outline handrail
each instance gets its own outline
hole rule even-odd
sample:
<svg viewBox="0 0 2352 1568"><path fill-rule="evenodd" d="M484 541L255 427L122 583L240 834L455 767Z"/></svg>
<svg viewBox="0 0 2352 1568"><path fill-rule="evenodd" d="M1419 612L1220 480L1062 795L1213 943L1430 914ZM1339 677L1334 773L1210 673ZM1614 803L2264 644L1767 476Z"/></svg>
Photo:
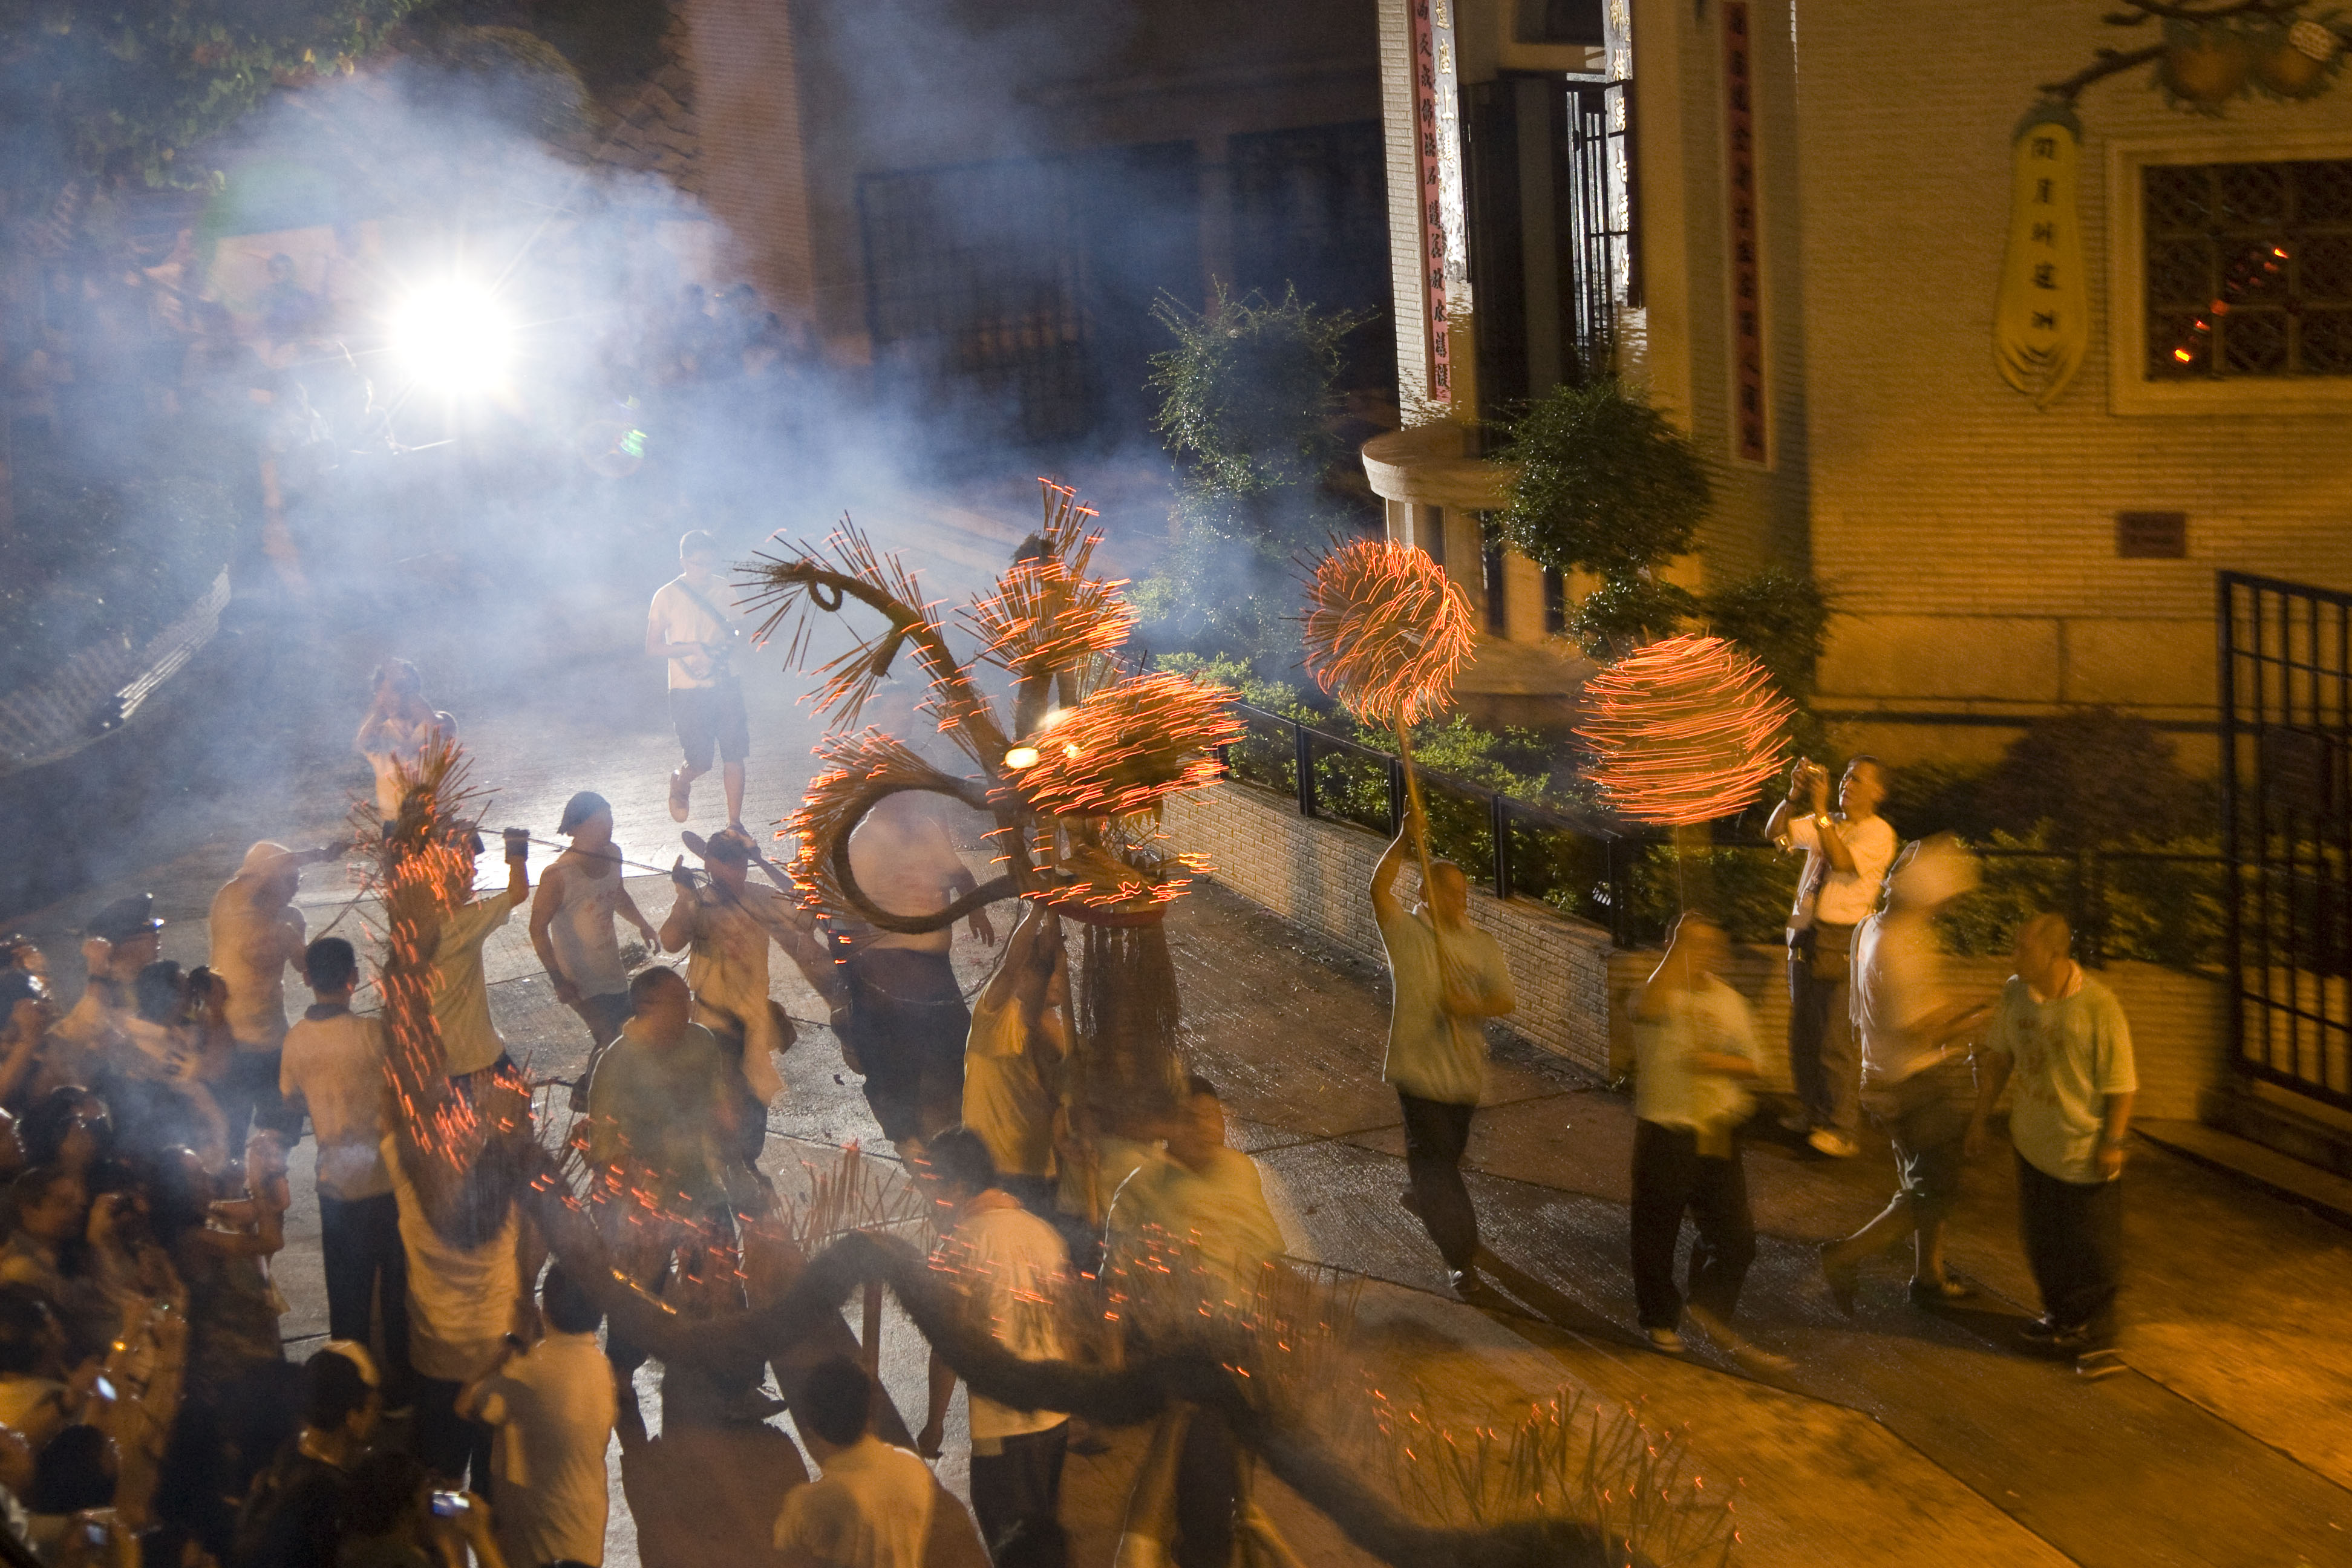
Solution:
<svg viewBox="0 0 2352 1568"><path fill-rule="evenodd" d="M1486 805L1491 846L1488 887L1505 901L1522 893L1513 871L1512 830L1523 826L1570 834L1598 845L1606 875L1591 885L1590 905L1605 904L1605 920L1615 946L1633 947L1640 941L1633 911L1635 862L1665 838L1656 831L1600 822L1545 805L1520 801L1499 790L1438 769L1418 768L1425 784ZM2068 910L2088 961L2097 964L2108 914L2105 865L2120 862L2222 865L2221 854L2126 848L2043 849L2020 846L1973 845L1970 851L1984 859L2053 861L2066 866ZM1289 731L1295 804L1304 817L1325 816L1317 775L1318 749L1344 753L1387 768L1386 832L1392 837L1402 828L1406 797L1402 760L1391 751L1236 700L1233 708L1245 719ZM1717 837L1709 846L1716 850L1760 850L1778 847L1766 839ZM1225 777L1235 777L1229 746L1218 748L1217 759Z"/></svg>

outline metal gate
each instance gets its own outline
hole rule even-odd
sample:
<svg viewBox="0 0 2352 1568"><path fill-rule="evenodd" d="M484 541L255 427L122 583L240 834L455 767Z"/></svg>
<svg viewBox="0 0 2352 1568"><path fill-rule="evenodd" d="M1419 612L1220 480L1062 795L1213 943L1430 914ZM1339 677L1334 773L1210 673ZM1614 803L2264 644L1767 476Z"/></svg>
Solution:
<svg viewBox="0 0 2352 1568"><path fill-rule="evenodd" d="M2242 1073L2334 1106L2352 1110L2352 1010L2346 991L2352 975L2352 795L2346 760L2352 752L2352 595L2225 571L2218 580L2221 784L2229 956L2234 984L2231 1027L2234 1063Z"/></svg>

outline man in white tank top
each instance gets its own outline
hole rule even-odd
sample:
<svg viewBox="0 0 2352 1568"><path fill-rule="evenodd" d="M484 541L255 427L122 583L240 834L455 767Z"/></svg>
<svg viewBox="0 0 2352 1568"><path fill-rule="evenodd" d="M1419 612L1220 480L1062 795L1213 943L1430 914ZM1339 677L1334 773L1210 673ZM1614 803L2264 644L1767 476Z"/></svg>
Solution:
<svg viewBox="0 0 2352 1568"><path fill-rule="evenodd" d="M557 832L572 838L572 845L545 871L534 898L530 921L530 940L561 1003L579 1015L597 1048L609 1045L629 1016L627 970L622 960L616 931L616 917L629 921L651 949L656 942L656 931L625 890L619 851L613 844L614 820L609 802L594 792L582 791L568 801Z"/></svg>

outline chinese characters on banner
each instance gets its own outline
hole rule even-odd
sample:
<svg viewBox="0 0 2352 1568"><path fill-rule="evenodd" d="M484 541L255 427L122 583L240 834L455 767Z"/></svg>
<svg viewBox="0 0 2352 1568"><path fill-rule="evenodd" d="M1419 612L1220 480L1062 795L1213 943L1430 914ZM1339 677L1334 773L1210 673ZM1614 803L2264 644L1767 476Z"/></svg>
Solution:
<svg viewBox="0 0 2352 1568"><path fill-rule="evenodd" d="M2011 386L2044 408L2062 393L2082 365L2088 342L2088 302L2076 194L2081 131L2072 111L2060 105L2042 105L2028 114L2014 137L2011 224L1995 310L1996 359L2000 374Z"/></svg>
<svg viewBox="0 0 2352 1568"><path fill-rule="evenodd" d="M1454 397L1448 301L1468 309L1466 247L1461 180L1457 68L1450 0L1414 0L1412 10L1416 135L1419 142L1421 255L1427 301L1430 367L1428 395L1432 402L1450 403Z"/></svg>
<svg viewBox="0 0 2352 1568"><path fill-rule="evenodd" d="M1757 205L1753 96L1748 5L1742 0L1727 0L1722 6L1725 43L1725 77L1732 300L1733 449L1739 459L1759 465L1769 462L1769 415L1763 351L1760 270L1761 231Z"/></svg>

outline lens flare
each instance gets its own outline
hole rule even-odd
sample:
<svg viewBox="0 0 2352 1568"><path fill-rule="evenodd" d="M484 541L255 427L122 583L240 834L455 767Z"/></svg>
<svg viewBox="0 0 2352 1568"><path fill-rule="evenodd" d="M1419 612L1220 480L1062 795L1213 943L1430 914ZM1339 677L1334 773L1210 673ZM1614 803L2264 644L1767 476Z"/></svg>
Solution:
<svg viewBox="0 0 2352 1568"><path fill-rule="evenodd" d="M479 395L502 386L514 353L514 324L488 289L459 279L421 287L401 302L392 317L390 343L398 360L417 382L452 395Z"/></svg>

